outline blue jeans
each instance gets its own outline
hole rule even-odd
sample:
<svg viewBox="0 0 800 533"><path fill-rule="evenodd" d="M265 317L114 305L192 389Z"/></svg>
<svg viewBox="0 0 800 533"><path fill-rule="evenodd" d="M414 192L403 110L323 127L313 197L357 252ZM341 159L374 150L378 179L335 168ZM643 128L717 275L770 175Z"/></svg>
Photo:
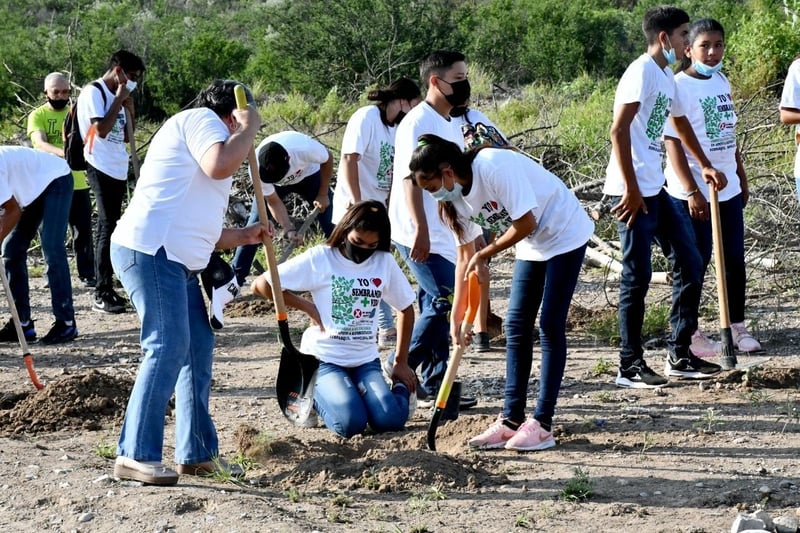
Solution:
<svg viewBox="0 0 800 533"><path fill-rule="evenodd" d="M554 257L546 261L515 261L505 325L506 337L506 376L504 416L513 422L522 423L525 419L526 399L532 364L535 320L541 306L539 326L542 359L539 392L534 417L539 422L549 426L552 421L566 363L567 351L565 329L570 302L578 279L585 251L585 245L574 250Z"/></svg>
<svg viewBox="0 0 800 533"><path fill-rule="evenodd" d="M741 194L719 204L720 224L724 258L729 317L732 323L743 322L745 317L746 270L745 265L744 230L742 198ZM712 227L710 219L703 221L690 218L702 262L702 269L703 279L711 258L713 248ZM674 198L673 200L689 216L688 202Z"/></svg>
<svg viewBox="0 0 800 533"><path fill-rule="evenodd" d="M669 194L663 188L657 196L643 198L649 213L639 212L632 227L628 228L624 222L616 222L621 241L623 270L620 278L619 325L621 340L620 360L622 366L626 366L643 356L641 337L645 308L645 299L649 286L652 271L651 262L651 247L654 241L660 245L671 262L673 275L672 304L670 314L671 334L668 340L668 347L680 356L687 354L692 334L696 331L702 282L702 262L688 214L673 202ZM618 197L612 199L612 204L619 201Z"/></svg>
<svg viewBox="0 0 800 533"><path fill-rule="evenodd" d="M73 321L74 313L70 273L65 244L65 237L72 198L73 178L71 173L53 180L32 203L25 207L17 224L2 242L2 253L12 295L16 304L20 320L24 323L32 319L29 298L29 281L27 263L27 251L38 230L39 231L50 290L52 311L56 319L64 321Z"/></svg>
<svg viewBox="0 0 800 533"><path fill-rule="evenodd" d="M276 193L282 202L291 192L299 195L307 204L312 205L319 193L321 177L319 171L314 174L308 176L298 183L284 187L275 186ZM241 286L249 274L259 244L254 245L244 245L236 248L232 262L232 266ZM334 227L331 221L332 213L332 204L333 190L328 188L328 197L330 204L326 210L318 215L317 220L325 238L329 237ZM253 224L259 221L258 206L254 198L251 208L247 224Z"/></svg>
<svg viewBox="0 0 800 533"><path fill-rule="evenodd" d="M348 368L329 363L320 363L314 396L315 408L329 429L343 437L348 438L364 431L368 423L376 432L397 431L403 428L408 418L409 391L405 386L397 385L390 390L389 386L383 378L379 358L360 366Z"/></svg>
<svg viewBox="0 0 800 533"><path fill-rule="evenodd" d="M431 253L425 262L415 262L410 259L410 248L395 242L395 247L418 282L417 296L420 313L415 321L410 344L408 359L409 366L415 370L420 367L420 384L427 394L436 394L443 380L449 356L449 314L452 307L452 295L455 283L455 265L440 255Z"/></svg>
<svg viewBox="0 0 800 533"><path fill-rule="evenodd" d="M395 327L394 324L393 311L390 305L383 300L381 300L378 310L378 324L379 330L387 330Z"/></svg>
<svg viewBox="0 0 800 533"><path fill-rule="evenodd" d="M218 454L217 433L209 412L209 405L214 339L196 272L191 271L181 264L167 259L165 250L161 247L154 257L111 243L112 264L141 320L141 342L143 357L129 400L116 453L141 461L162 461L165 411L171 395L175 391L175 463L192 464L207 461Z"/></svg>

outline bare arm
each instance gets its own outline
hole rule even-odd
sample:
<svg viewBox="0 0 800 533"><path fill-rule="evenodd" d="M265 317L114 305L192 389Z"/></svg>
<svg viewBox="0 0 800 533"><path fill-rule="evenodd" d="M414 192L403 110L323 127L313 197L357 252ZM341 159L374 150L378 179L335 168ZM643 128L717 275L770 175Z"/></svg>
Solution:
<svg viewBox="0 0 800 533"><path fill-rule="evenodd" d="M414 243L410 253L410 257L413 261L420 262L424 262L428 258L430 251L430 239L428 225L423 202L423 190L415 185L410 179L404 179L403 184L405 195L406 205L416 229L416 233Z"/></svg>
<svg viewBox="0 0 800 533"><path fill-rule="evenodd" d="M215 249L230 249L242 245L261 243L264 237L271 237L271 227L268 221L264 223L258 222L242 228L224 228L215 246Z"/></svg>
<svg viewBox="0 0 800 533"><path fill-rule="evenodd" d="M21 217L21 208L16 200L13 196L2 204L3 211L0 215L0 241L1 243L16 225ZM1 264L0 268L4 268Z"/></svg>
<svg viewBox="0 0 800 533"><path fill-rule="evenodd" d="M320 169L320 186L318 194L313 203L319 210L321 212L325 211L328 207L330 202L328 195L333 169L333 157L328 150L329 157L326 162L322 163Z"/></svg>
<svg viewBox="0 0 800 533"><path fill-rule="evenodd" d="M359 180L358 165L361 155L356 153L349 154L343 154L340 164L343 169L344 184L349 191L354 203L357 203L361 201L361 196Z"/></svg>
<svg viewBox="0 0 800 533"><path fill-rule="evenodd" d="M727 179L724 173L714 168L711 164L703 150L689 121L684 115L679 117L670 117L671 122L676 130L681 142L701 166L701 170L704 180L718 190L723 189L727 184Z"/></svg>
<svg viewBox="0 0 800 533"><path fill-rule="evenodd" d="M323 328L319 313L314 303L310 300L300 296L290 291L284 290L282 292L285 304L289 307L297 309L307 314L310 318L313 324L321 329ZM268 272L257 277L250 286L253 293L261 297L269 300L273 300L272 289L268 281Z"/></svg>
<svg viewBox="0 0 800 533"><path fill-rule="evenodd" d="M780 110L780 121L785 124L800 124L800 109L795 108L781 107Z"/></svg>
<svg viewBox="0 0 800 533"><path fill-rule="evenodd" d="M613 153L620 168L624 184L624 191L620 202L610 209L620 221L627 221L627 226L631 226L640 210L647 214L647 209L640 192L634 169L631 148L630 127L640 106L640 102L632 102L621 106L615 114L610 132Z"/></svg>
<svg viewBox="0 0 800 533"><path fill-rule="evenodd" d="M692 174L680 139L665 135L664 139L666 151L672 166L684 190L688 195L689 214L693 218L700 220L708 220L710 212L707 208L707 202L705 198L698 190L697 184Z"/></svg>
<svg viewBox="0 0 800 533"><path fill-rule="evenodd" d="M224 143L217 143L211 146L203 155L200 161L200 165L206 175L214 179L225 179L229 177L239 168L251 149L260 123L258 112L251 106L244 110L234 109L233 114L240 126Z"/></svg>
<svg viewBox="0 0 800 533"><path fill-rule="evenodd" d="M64 153L63 148L50 144L44 131L38 130L31 132L30 136L34 146L38 150L53 154L62 158L64 157Z"/></svg>
<svg viewBox="0 0 800 533"><path fill-rule="evenodd" d="M100 118L93 118L91 122L95 125L98 137L104 138L109 134L116 122L118 113L123 106L128 107L132 112L133 104L129 97L130 93L124 83L119 83L116 93L109 108L104 117ZM96 89L101 91L104 89Z"/></svg>
<svg viewBox="0 0 800 533"><path fill-rule="evenodd" d="M393 381L402 381L412 394L416 389L416 376L414 372L408 365L408 354L414 321L414 313L413 306L409 306L399 312L397 324L398 339L395 354L392 376Z"/></svg>

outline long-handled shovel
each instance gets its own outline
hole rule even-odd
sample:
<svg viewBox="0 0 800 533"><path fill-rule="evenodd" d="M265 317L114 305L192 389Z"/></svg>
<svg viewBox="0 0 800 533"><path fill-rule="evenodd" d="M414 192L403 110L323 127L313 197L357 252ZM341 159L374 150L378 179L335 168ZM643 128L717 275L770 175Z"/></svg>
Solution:
<svg viewBox="0 0 800 533"><path fill-rule="evenodd" d="M134 174L135 183L138 183L140 172L140 163L136 149L136 144L133 126L133 121L131 116L127 109L125 110L126 116L126 132L127 132L130 149L131 162ZM128 201L130 201L130 188L126 187L128 197Z"/></svg>
<svg viewBox="0 0 800 533"><path fill-rule="evenodd" d="M296 425L303 426L307 421L313 406L313 395L319 361L313 356L302 353L294 347L289 330L287 313L277 268L273 242L269 236L264 236L263 243L270 278L270 282L282 346L283 344L276 383L276 394L279 405L285 417ZM260 178L257 173L258 165L254 148L251 147L248 157L250 179L253 184L255 199L258 208L259 218L262 222L268 220ZM243 109L248 107L244 88L238 84L234 90L238 109Z"/></svg>
<svg viewBox="0 0 800 533"><path fill-rule="evenodd" d="M471 330L480 300L480 285L476 273L472 272L468 279L468 305L459 335L459 343L455 346L447 367L443 381L438 392L432 417L427 432L427 447L432 451L436 450L435 442L436 438L436 433L442 413L445 409L458 368L465 349L465 337Z"/></svg>
<svg viewBox="0 0 800 533"><path fill-rule="evenodd" d="M728 308L727 287L725 272L725 260L724 260L719 207L718 194L715 188L710 185L709 189L713 247L715 263L720 322L720 333L722 350L720 363L723 369L728 370L734 369L737 364L737 360L734 349Z"/></svg>
<svg viewBox="0 0 800 533"><path fill-rule="evenodd" d="M297 237L303 238L316 219L320 212L318 207L314 207L297 231ZM291 241L287 246L283 248L282 252L278 260L279 264L284 262L292 253L296 246L295 241Z"/></svg>
<svg viewBox="0 0 800 533"><path fill-rule="evenodd" d="M39 380L33 365L33 360L28 347L21 324L15 302L12 295L5 270L3 259L0 256L0 278L2 279L3 289L7 297L8 304L12 317L23 355L23 360L29 376L35 388L39 390L45 388Z"/></svg>

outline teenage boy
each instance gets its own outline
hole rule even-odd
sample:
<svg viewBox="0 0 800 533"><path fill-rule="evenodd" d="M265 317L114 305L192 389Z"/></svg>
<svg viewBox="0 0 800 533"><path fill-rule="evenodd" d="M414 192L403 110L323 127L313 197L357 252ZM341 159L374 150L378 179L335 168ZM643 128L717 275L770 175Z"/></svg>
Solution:
<svg viewBox="0 0 800 533"><path fill-rule="evenodd" d="M270 213L283 229L286 237L299 243L302 239L298 235L283 201L291 193L297 194L310 206L318 208L319 212L317 220L326 239L331 234L333 227L331 220L332 211L331 202L333 193L330 184L333 171L333 158L330 152L323 144L307 135L294 131L284 131L266 137L256 148L259 176L263 184L263 195ZM251 267L258 245L246 245L236 248L233 260L233 267L240 285L243 285ZM258 221L258 206L254 199L247 224L253 224Z"/></svg>
<svg viewBox="0 0 800 533"><path fill-rule="evenodd" d="M690 351L691 336L696 329L701 290L702 262L694 242L693 231L688 215L674 205L664 187L665 179L662 169L662 136L665 123L671 114L681 118L684 114L673 102L676 87L670 67L688 46L688 13L675 7L663 6L647 10L642 25L647 41L647 51L634 61L622 76L616 91L611 135L612 151L603 192L614 198L613 212L616 217L622 248L623 271L620 279L619 326L621 340L620 363L616 384L621 387L655 388L667 385L668 381L650 368L644 360L641 338L646 296L651 276L651 245L655 240L672 262L673 272L672 306L670 315L671 333L668 343L667 372L669 376L694 379L705 379L720 371L720 367L697 357ZM725 176L710 166L690 128L683 142L702 165L704 178L720 190L725 184Z"/></svg>
<svg viewBox="0 0 800 533"><path fill-rule="evenodd" d="M126 300L114 291L113 284L113 269L110 257L110 238L121 215L122 202L126 194L129 156L124 143L128 142L126 130L126 115L133 121L134 113L133 101L130 96L145 68L142 59L126 50L120 50L111 55L106 72L101 78L83 88L78 98L77 116L81 135L85 142L84 153L87 164L87 177L95 198L98 215L95 248L96 278L94 309L105 313L121 313L126 311Z"/></svg>
<svg viewBox="0 0 800 533"><path fill-rule="evenodd" d="M414 326L408 360L409 366L415 370L420 367L421 385L418 389L420 398L437 393L446 371L449 354L449 315L455 276L456 246L451 232L439 218L437 200L409 181L409 163L419 137L424 134L435 134L464 148L464 139L459 123L451 118L449 112L455 107L465 105L471 95L464 54L453 51L436 51L423 60L420 66L420 78L427 92L425 101L411 110L397 127L392 187L390 195L389 210L393 243L418 282L418 302L420 312ZM467 407L476 404L474 399L461 397L461 407Z"/></svg>

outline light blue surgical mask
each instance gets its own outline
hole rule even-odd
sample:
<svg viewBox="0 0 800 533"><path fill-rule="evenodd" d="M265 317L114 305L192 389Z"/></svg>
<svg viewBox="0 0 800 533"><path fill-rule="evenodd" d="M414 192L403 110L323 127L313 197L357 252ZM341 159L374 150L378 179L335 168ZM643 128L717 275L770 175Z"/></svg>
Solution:
<svg viewBox="0 0 800 533"><path fill-rule="evenodd" d="M674 47L668 51L663 48L662 49L662 53L665 58L667 61L668 65L672 65L677 62L676 52Z"/></svg>
<svg viewBox="0 0 800 533"><path fill-rule="evenodd" d="M440 202L447 201L452 202L457 200L462 197L462 186L458 182L454 182L454 186L452 190L447 190L443 183L440 189L434 192L430 192L434 199Z"/></svg>
<svg viewBox="0 0 800 533"><path fill-rule="evenodd" d="M692 65L697 73L704 76L711 76L716 73L720 71L723 65L722 60L714 66L709 66L701 62L697 61Z"/></svg>

